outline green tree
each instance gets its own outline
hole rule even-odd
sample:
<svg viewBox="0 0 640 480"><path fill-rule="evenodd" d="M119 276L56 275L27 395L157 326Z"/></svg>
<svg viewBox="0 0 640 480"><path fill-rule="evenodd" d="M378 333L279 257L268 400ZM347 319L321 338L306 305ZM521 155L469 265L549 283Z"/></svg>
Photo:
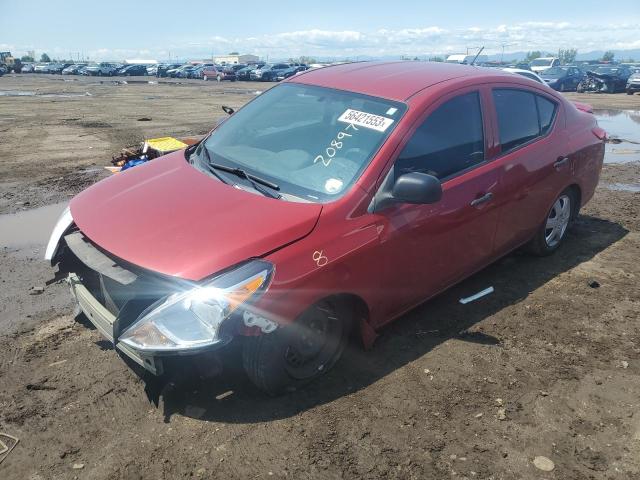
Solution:
<svg viewBox="0 0 640 480"><path fill-rule="evenodd" d="M239 55L239 52L235 51L231 52L227 55Z"/></svg>
<svg viewBox="0 0 640 480"><path fill-rule="evenodd" d="M614 59L615 55L613 51L609 50L604 53L601 60L605 62L612 62Z"/></svg>
<svg viewBox="0 0 640 480"><path fill-rule="evenodd" d="M433 56L428 59L428 61L433 62L444 62L444 58L440 56Z"/></svg>
<svg viewBox="0 0 640 480"><path fill-rule="evenodd" d="M40 62L51 62L51 60L47 53L43 53L40 58Z"/></svg>
<svg viewBox="0 0 640 480"><path fill-rule="evenodd" d="M529 62L535 59L542 57L542 52L540 51L528 51L525 57L525 61L528 62Z"/></svg>
<svg viewBox="0 0 640 480"><path fill-rule="evenodd" d="M34 58L28 55L25 55L21 57L21 61L24 62L33 62L35 61Z"/></svg>
<svg viewBox="0 0 640 480"><path fill-rule="evenodd" d="M558 52L558 57L563 65L571 64L574 62L577 55L577 49L571 48L569 49L560 49Z"/></svg>
<svg viewBox="0 0 640 480"><path fill-rule="evenodd" d="M290 63L298 63L310 65L309 64L317 63L317 61L314 57L306 56L299 56L301 57L294 58L292 57L288 59L289 64Z"/></svg>

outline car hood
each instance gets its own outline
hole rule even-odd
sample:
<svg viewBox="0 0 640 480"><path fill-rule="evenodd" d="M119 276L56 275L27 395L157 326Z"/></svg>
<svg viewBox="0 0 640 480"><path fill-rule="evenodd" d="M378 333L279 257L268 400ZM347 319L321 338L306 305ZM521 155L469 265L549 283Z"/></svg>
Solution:
<svg viewBox="0 0 640 480"><path fill-rule="evenodd" d="M72 217L79 228L90 240L111 254L137 266L167 275L192 280L200 280L249 258L262 256L302 238L310 233L315 226L322 209L321 204L288 202L251 193L223 183L196 169L185 161L183 151L178 151L108 178L80 193L70 203Z"/></svg>

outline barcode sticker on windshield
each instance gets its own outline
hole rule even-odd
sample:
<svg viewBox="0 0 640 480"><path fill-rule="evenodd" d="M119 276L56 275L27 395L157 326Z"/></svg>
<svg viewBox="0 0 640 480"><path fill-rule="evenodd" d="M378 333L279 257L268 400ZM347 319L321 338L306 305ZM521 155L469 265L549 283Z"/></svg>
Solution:
<svg viewBox="0 0 640 480"><path fill-rule="evenodd" d="M337 120L341 122L348 123L366 128L375 130L383 133L395 120L381 116L352 109L347 109Z"/></svg>

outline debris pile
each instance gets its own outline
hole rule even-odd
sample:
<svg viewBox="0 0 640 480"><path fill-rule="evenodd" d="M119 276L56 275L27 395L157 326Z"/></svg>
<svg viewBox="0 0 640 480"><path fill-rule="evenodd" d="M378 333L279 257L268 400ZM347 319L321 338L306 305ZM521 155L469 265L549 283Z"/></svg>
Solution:
<svg viewBox="0 0 640 480"><path fill-rule="evenodd" d="M172 137L161 137L146 140L137 146L123 148L118 156L113 156L111 162L113 167L104 167L112 173L117 173L147 162L151 160L164 155L184 148L197 142L200 139L192 138L177 139Z"/></svg>

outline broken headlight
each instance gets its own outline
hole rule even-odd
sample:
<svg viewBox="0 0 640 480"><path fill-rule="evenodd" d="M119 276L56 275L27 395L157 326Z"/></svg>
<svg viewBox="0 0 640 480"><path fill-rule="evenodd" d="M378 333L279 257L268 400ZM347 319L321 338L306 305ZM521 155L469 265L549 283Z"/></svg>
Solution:
<svg viewBox="0 0 640 480"><path fill-rule="evenodd" d="M222 334L221 326L234 312L268 288L274 267L268 262L255 260L247 263L212 280L183 291L169 295L148 309L120 336L119 341L137 350L144 351L162 351L167 352L190 351L225 343L230 340L230 336Z"/></svg>

